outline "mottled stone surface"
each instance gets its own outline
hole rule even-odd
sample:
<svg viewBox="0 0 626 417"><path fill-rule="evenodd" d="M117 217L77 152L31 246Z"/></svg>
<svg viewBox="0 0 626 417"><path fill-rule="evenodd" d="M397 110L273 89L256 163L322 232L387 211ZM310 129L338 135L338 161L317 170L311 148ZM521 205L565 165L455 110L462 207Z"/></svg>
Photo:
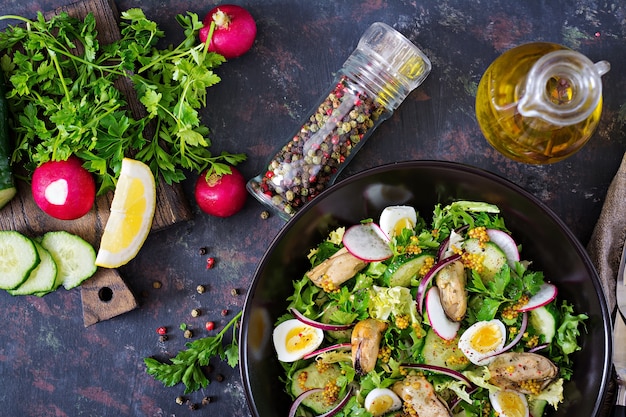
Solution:
<svg viewBox="0 0 626 417"><path fill-rule="evenodd" d="M393 117L378 129L339 178L382 164L403 160L449 160L477 166L510 179L541 199L567 224L584 245L589 239L609 185L626 149L626 3L618 1L563 0L547 2L521 2L517 0L459 1L402 1L252 0L238 3L246 6L258 21L258 38L250 53L219 68L222 81L210 91L203 117L212 130L213 151L247 152L249 159L239 168L248 179L259 172L277 147L285 143L354 47L362 32L374 21L384 21L402 32L426 52L433 62L433 71L420 89L409 96ZM241 308L258 261L284 223L276 216L261 220L262 207L250 197L242 212L228 219L208 218L192 203L195 219L151 235L138 257L120 271L139 301L138 309L87 328L83 326L80 292L60 290L41 299L0 294L0 385L0 414L10 416L64 417L85 416L169 416L196 415L249 416L237 369L214 360L211 385L188 397L197 404L207 395L214 401L194 412L174 402L184 387L166 388L145 373L142 358L149 356L164 358L175 354L186 342L178 328L184 322L200 336L208 334L202 327L207 319L215 321L217 330ZM605 106L599 129L584 150L563 162L547 166L530 166L507 160L491 148L482 137L474 115L474 94L482 73L493 59L510 47L536 40L554 41L576 49L594 60L608 59L613 69L603 77ZM167 32L169 42L181 39L173 16L190 10L203 16L217 1L124 0L116 2L120 11L139 6ZM67 2L48 0L28 2L0 0L0 13L33 16L37 10L49 10ZM169 340L161 343L154 329L166 325L170 330ZM205 264L208 255L216 258L216 267L207 271ZM184 184L186 193L191 199L194 177ZM208 290L202 295L195 292L197 284L205 284ZM201 317L192 318L191 309L201 308ZM160 289L152 288L155 279L163 283ZM221 383L214 380L217 373L226 377ZM207 255L199 255L200 247L207 247ZM229 309L229 316L221 317L221 309ZM231 295L231 288L238 288L241 295Z"/></svg>

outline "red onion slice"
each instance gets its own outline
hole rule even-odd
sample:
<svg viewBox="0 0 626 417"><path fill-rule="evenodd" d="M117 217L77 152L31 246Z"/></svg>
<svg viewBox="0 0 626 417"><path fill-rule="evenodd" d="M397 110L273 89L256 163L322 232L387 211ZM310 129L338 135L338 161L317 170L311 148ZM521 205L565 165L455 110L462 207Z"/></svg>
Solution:
<svg viewBox="0 0 626 417"><path fill-rule="evenodd" d="M449 405L449 408L451 411L454 410L463 399L457 396ZM470 395L474 393L478 390L478 387L474 387L466 392L468 393L466 394Z"/></svg>
<svg viewBox="0 0 626 417"><path fill-rule="evenodd" d="M351 343L349 342L345 342L347 343L342 343L333 345L319 349L303 356L303 359L310 359L317 356L318 355L329 352L334 350L345 349L351 348Z"/></svg>
<svg viewBox="0 0 626 417"><path fill-rule="evenodd" d="M297 397L291 406L288 415L288 417L294 417L298 408L302 402L304 400L309 396L313 394L318 392L322 392L324 390L321 388L315 388L304 392Z"/></svg>
<svg viewBox="0 0 626 417"><path fill-rule="evenodd" d="M319 417L331 417L338 413L348 402L352 395L352 387L350 387L346 395L334 408L323 414L316 416Z"/></svg>
<svg viewBox="0 0 626 417"><path fill-rule="evenodd" d="M533 348L528 350L529 353L534 353L538 351L542 350L548 347L550 345L547 343L539 345L538 345Z"/></svg>
<svg viewBox="0 0 626 417"><path fill-rule="evenodd" d="M434 365L424 364L401 364L401 367L415 369L420 370L424 370L441 374L449 376L454 378L465 384L470 387L474 387L472 383L469 379L459 372L449 368Z"/></svg>
<svg viewBox="0 0 626 417"><path fill-rule="evenodd" d="M346 330L352 327L353 324L344 325L332 324L327 324L316 321L305 316L296 309L292 307L291 313L300 321L306 324L319 329L326 331L337 331Z"/></svg>
<svg viewBox="0 0 626 417"><path fill-rule="evenodd" d="M462 256L458 254L454 254L436 263L426 274L422 279L418 288L416 296L418 304L418 312L421 314L423 310L425 294L429 284L437 273L446 266L459 259Z"/></svg>
<svg viewBox="0 0 626 417"><path fill-rule="evenodd" d="M505 346L501 349L483 358L483 360L491 357L496 356L509 350L515 346L522 338L527 328L528 322L528 314L524 311L522 318L522 322L520 328L515 337L509 344Z"/></svg>

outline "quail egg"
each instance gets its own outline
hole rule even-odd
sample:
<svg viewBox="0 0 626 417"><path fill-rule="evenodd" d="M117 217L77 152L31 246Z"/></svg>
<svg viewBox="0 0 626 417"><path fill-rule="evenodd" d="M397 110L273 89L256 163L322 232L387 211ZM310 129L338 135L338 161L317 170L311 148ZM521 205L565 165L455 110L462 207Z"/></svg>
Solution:
<svg viewBox="0 0 626 417"><path fill-rule="evenodd" d="M500 351L504 346L506 339L506 329L503 323L499 319L494 319L489 321L480 321L475 323L466 330L461 336L458 344L459 348L472 363L476 365L485 365L491 362L494 358L492 355Z"/></svg>
<svg viewBox="0 0 626 417"><path fill-rule="evenodd" d="M490 393L489 396L490 401L493 408L500 417L529 417L529 408L525 395L516 391L510 390L501 390Z"/></svg>
<svg viewBox="0 0 626 417"><path fill-rule="evenodd" d="M385 208L381 214L379 221L379 226L390 239L398 235L406 228L412 229L416 226L417 218L416 213L414 208L409 206L390 206Z"/></svg>
<svg viewBox="0 0 626 417"><path fill-rule="evenodd" d="M280 324L274 329L273 336L273 342L279 360L283 362L293 362L316 350L321 344L324 338L324 334L323 330L311 326L296 319L291 319Z"/></svg>
<svg viewBox="0 0 626 417"><path fill-rule="evenodd" d="M384 415L389 412L399 410L402 406L402 401L393 391L387 388L376 388L369 392L364 401L365 409L375 417Z"/></svg>

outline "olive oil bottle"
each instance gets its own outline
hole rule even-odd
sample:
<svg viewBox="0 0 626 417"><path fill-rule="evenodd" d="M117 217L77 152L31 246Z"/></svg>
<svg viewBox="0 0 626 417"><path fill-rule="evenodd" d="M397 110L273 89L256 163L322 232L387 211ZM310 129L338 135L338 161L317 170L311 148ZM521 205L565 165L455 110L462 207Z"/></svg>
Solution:
<svg viewBox="0 0 626 417"><path fill-rule="evenodd" d="M601 76L609 70L609 63L603 60L595 64L583 55L558 44L544 42L536 42L522 45L505 52L488 67L478 86L476 100L476 114L479 125L488 142L497 150L507 157L524 163L545 164L559 161L578 151L590 138L598 125L602 109L602 91Z"/></svg>

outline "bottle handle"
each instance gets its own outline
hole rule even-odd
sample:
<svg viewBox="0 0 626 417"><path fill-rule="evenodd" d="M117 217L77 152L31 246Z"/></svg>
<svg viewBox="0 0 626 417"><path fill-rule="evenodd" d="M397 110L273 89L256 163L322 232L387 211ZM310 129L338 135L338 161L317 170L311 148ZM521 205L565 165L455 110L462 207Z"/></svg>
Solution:
<svg viewBox="0 0 626 417"><path fill-rule="evenodd" d="M597 62L593 64L595 70L599 77L607 73L610 69L610 63L607 61L603 60Z"/></svg>

